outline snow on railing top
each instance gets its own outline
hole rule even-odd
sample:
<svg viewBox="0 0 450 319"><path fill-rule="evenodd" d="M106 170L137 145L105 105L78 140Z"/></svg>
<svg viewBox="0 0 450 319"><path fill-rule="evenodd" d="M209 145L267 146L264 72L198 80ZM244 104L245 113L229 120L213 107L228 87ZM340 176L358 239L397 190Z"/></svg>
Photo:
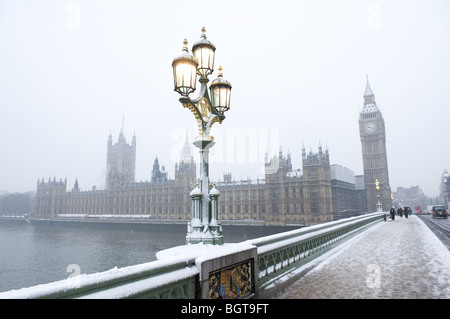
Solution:
<svg viewBox="0 0 450 319"><path fill-rule="evenodd" d="M82 295L84 291L89 291L102 289L101 287L107 284L110 286L115 285L121 285L136 279L153 278L149 288L147 281L147 289L157 287L180 279L180 274L169 276L159 276L163 274L175 273L176 270L184 269L189 266L193 266L195 259L179 258L176 257L120 268L115 267L107 271L91 274L82 274L62 280L26 288L16 289L9 291L0 293L0 299L25 299L48 298L55 296L56 298L69 297L72 295ZM192 276L197 274L199 270L195 269L183 273L182 276L188 275ZM119 295L115 294L115 298L119 298L125 294L124 290ZM131 290L127 290L126 294L131 294ZM135 289L140 289L136 285ZM111 293L108 298L111 298Z"/></svg>
<svg viewBox="0 0 450 319"><path fill-rule="evenodd" d="M331 227L340 226L343 224L348 224L377 216L381 216L385 213L381 212L377 212L375 213L371 213L360 216L356 216L338 220L310 226L290 231L249 240L245 242L254 245L258 247L269 244L274 242L278 242L284 240L313 232L316 232L320 230L328 229Z"/></svg>

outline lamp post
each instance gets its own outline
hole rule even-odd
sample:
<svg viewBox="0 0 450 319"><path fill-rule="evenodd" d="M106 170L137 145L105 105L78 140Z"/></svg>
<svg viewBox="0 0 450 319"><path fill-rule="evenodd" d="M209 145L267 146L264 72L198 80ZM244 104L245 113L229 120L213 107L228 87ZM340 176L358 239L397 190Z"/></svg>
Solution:
<svg viewBox="0 0 450 319"><path fill-rule="evenodd" d="M377 201L376 208L377 212L382 212L382 205L380 201L380 197L379 193L380 187L378 179L376 179L375 182L375 186L377 194Z"/></svg>
<svg viewBox="0 0 450 319"><path fill-rule="evenodd" d="M394 200L394 196L392 192L391 194L391 207L395 207Z"/></svg>
<svg viewBox="0 0 450 319"><path fill-rule="evenodd" d="M193 55L189 54L187 39L183 41L184 46L181 55L173 60L174 90L181 94L180 103L194 114L198 127L198 133L193 144L200 150L200 181L190 193L192 204L192 218L188 225L188 229L186 237L186 244L202 243L223 245L223 237L221 224L218 218L218 199L220 192L209 182L209 150L215 144L214 139L210 134L211 126L217 122L221 123L225 118L224 114L230 107L231 84L223 78L222 68L219 67L218 78L211 82L208 94L208 75L212 74L214 70L215 46L206 37L206 29L202 28L201 39L192 46ZM188 95L196 90L197 75L201 76L199 80L201 85L199 95L192 100Z"/></svg>

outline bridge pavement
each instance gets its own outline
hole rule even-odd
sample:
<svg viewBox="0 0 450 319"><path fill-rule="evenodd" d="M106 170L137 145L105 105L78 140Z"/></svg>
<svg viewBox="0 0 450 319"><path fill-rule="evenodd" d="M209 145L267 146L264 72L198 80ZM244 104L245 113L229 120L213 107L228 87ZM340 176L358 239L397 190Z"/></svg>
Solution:
<svg viewBox="0 0 450 319"><path fill-rule="evenodd" d="M342 247L330 252L330 256L305 275L278 294L275 298L284 299L408 299L412 298L427 299L450 298L450 252L416 215L408 218L402 218L398 217L393 221L389 219L371 228L356 238L344 243Z"/></svg>

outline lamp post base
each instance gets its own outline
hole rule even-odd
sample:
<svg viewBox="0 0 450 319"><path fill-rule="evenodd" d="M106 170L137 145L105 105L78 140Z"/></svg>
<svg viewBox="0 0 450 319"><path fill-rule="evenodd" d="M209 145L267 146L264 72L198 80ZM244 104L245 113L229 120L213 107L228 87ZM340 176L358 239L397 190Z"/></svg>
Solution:
<svg viewBox="0 0 450 319"><path fill-rule="evenodd" d="M377 212L382 212L382 204L381 204L379 196L377 196L377 201L376 208Z"/></svg>
<svg viewBox="0 0 450 319"><path fill-rule="evenodd" d="M202 136L194 141L194 145L200 150L200 183L190 194L192 201L192 220L188 225L188 229L186 237L186 244L199 244L199 243L215 245L222 245L224 242L221 223L218 220L218 198L220 194L214 186L210 192L209 173L209 149L215 144L211 136Z"/></svg>
<svg viewBox="0 0 450 319"><path fill-rule="evenodd" d="M224 239L222 234L221 231L209 230L209 229L205 232L198 232L188 233L186 237L186 244L200 244L221 245L224 243Z"/></svg>

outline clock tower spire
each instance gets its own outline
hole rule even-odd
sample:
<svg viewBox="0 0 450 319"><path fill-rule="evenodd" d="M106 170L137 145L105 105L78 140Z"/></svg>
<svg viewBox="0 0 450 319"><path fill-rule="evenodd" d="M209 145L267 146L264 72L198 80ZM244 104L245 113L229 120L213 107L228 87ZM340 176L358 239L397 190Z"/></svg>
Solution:
<svg viewBox="0 0 450 319"><path fill-rule="evenodd" d="M373 93L369 83L368 76L366 76L366 87L364 95L364 103L362 112L373 112L378 111L378 108L375 101L375 97L374 93Z"/></svg>
<svg viewBox="0 0 450 319"><path fill-rule="evenodd" d="M383 211L387 211L392 207L391 196L391 190L389 184L389 179L386 146L386 135L384 119L375 101L375 96L371 88L367 76L366 83L366 88L364 94L364 103L359 118L360 137L361 141L366 195L366 207L369 212L376 211L377 196L379 195ZM375 188L375 180L379 180L380 190L378 195Z"/></svg>

